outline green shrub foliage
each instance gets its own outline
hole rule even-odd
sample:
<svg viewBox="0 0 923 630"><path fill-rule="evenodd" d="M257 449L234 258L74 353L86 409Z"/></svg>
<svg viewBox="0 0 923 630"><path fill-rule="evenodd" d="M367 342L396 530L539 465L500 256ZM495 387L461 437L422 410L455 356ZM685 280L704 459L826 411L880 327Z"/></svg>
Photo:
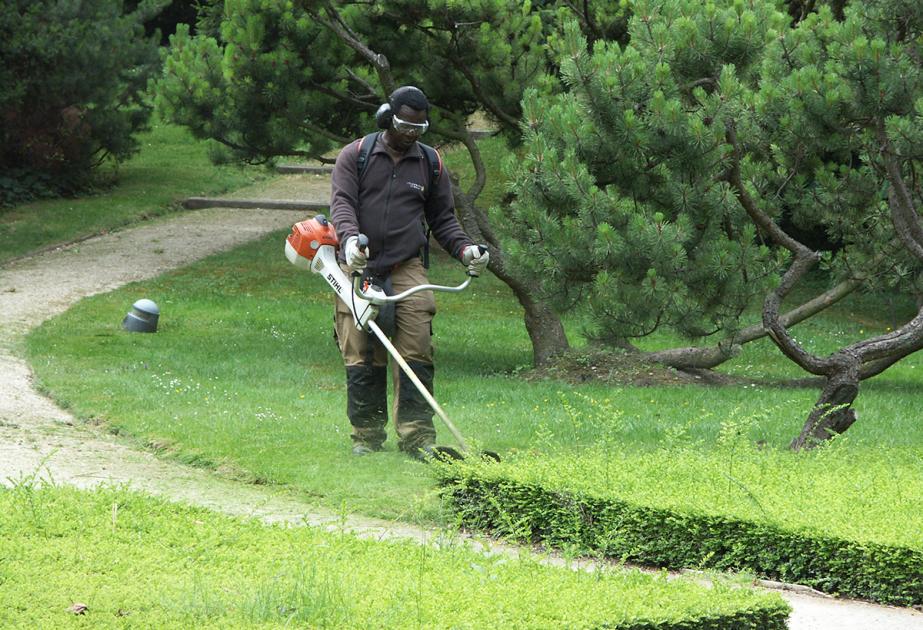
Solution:
<svg viewBox="0 0 923 630"><path fill-rule="evenodd" d="M456 139L473 111L504 112L495 122L515 133L522 89L540 75L548 60L541 45L543 30L557 24L548 8L535 8L508 0L462 3L433 0L424 3L396 0L328 6L318 2L293 3L289 0L232 0L202 3L195 36L189 28L178 28L156 87L158 111L168 120L188 127L196 137L210 138L222 143L234 159L257 162L284 155L316 157L375 128L372 116L393 86L409 83L421 87L434 106L428 143L440 142L444 133ZM622 11L614 9L606 22L608 10L597 16L609 32ZM387 73L376 66L362 49L387 58Z"/></svg>
<svg viewBox="0 0 923 630"><path fill-rule="evenodd" d="M515 198L508 221L499 224L507 239L504 243L520 268L530 275L560 310L589 307L592 335L607 339L645 336L664 324L694 338L733 327L744 308L761 297L773 279L777 259L756 237L756 233L726 180L727 152L723 119L728 113L728 102L716 87L727 83L732 74L746 84L756 84L765 48L788 20L769 3L713 3L705 11L699 2L635 2L628 46L599 41L590 51L585 37L573 24L568 28L560 52L562 82L568 91L559 95L525 94L523 119L525 155L510 166Z"/></svg>
<svg viewBox="0 0 923 630"><path fill-rule="evenodd" d="M749 571L766 578L808 585L825 592L899 605L923 604L923 549L829 535L820 524L812 529L789 527L769 517L750 519L698 510L640 504L624 498L553 486L551 481L501 471L494 466L453 466L439 467L445 498L462 525L516 539L640 564L675 569L686 568Z"/></svg>
<svg viewBox="0 0 923 630"><path fill-rule="evenodd" d="M165 0L145 0L131 13L124 12L121 0L86 0L81 2L50 0L13 0L0 5L0 135L0 204L6 205L42 193L71 193L86 185L92 170L108 157L120 160L132 154L138 146L131 134L145 126L151 108L142 99L149 76L157 66L157 37L145 38L143 22L166 4Z"/></svg>
<svg viewBox="0 0 923 630"><path fill-rule="evenodd" d="M526 92L523 105L524 155L509 164L515 202L497 226L505 236L504 249L560 311L589 309L592 334L606 340L641 337L664 325L693 337L735 330L741 311L775 287L787 262L768 249L767 225L757 226L749 211L757 209L773 221L823 236L841 249L819 253L838 280L858 276L869 283L912 286L920 272L920 262L898 249L886 196L891 185L880 147L888 139L895 170L906 180L912 202L920 208L921 105L923 101L920 37L923 32L918 2L879 0L851 4L840 22L825 5L795 25L776 3L722 0L705 4L691 0L636 0L627 45L598 40L593 47L573 24L559 46L562 94ZM751 209L741 199L744 192L754 200ZM740 169L740 183L735 183L731 167Z"/></svg>

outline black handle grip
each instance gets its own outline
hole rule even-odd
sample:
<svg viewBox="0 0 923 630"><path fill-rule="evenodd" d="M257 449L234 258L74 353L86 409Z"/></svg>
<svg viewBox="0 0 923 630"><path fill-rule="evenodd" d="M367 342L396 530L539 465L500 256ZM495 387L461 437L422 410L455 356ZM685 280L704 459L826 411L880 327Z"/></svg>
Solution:
<svg viewBox="0 0 923 630"><path fill-rule="evenodd" d="M481 256L488 252L488 246L483 244L477 244L472 246L472 247L476 248L477 252L477 257ZM469 270L467 273L468 277L474 278L478 277L478 274L473 272Z"/></svg>
<svg viewBox="0 0 923 630"><path fill-rule="evenodd" d="M368 250L369 240L367 236L360 233L357 238L357 244L360 250L364 250L367 256L368 254Z"/></svg>

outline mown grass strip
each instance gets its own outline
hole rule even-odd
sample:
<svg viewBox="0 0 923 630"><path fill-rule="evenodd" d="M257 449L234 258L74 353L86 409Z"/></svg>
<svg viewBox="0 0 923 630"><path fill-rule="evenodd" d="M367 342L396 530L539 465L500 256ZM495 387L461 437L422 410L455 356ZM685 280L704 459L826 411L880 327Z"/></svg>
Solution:
<svg viewBox="0 0 923 630"><path fill-rule="evenodd" d="M676 580L620 569L589 573L545 566L534 561L485 556L456 546L446 548L402 542L376 542L306 527L265 526L256 521L227 517L203 509L179 506L121 489L82 491L65 488L35 488L25 484L0 491L0 624L4 627L61 627L77 622L86 627L182 627L479 628L574 628L673 629L784 628L789 608L778 596L721 584L708 588L687 580ZM76 618L74 604L87 606Z"/></svg>
<svg viewBox="0 0 923 630"><path fill-rule="evenodd" d="M768 451L730 450L709 454L679 449L664 453L629 452L611 447L593 452L546 458L521 457L499 465L466 464L438 468L449 506L465 526L524 540L666 568L707 568L753 572L762 577L809 585L821 591L900 605L923 604L923 482L919 477L916 452L894 452L889 463L870 457L858 462L835 452L799 455ZM865 466L861 480L847 475Z"/></svg>

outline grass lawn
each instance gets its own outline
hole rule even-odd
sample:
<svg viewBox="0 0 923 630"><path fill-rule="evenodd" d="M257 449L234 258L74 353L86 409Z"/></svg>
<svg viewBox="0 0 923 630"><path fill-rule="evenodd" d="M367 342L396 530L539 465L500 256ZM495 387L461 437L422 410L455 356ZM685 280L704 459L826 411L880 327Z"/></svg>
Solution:
<svg viewBox="0 0 923 630"><path fill-rule="evenodd" d="M307 527L263 526L257 521L223 516L203 509L183 507L115 488L85 492L67 488L34 488L24 484L0 492L0 627L176 628L579 628L602 627L629 629L665 628L783 628L789 607L777 596L718 582L712 589L687 579L676 580L619 569L591 573L543 566L534 561L492 557L461 548L400 542L377 542Z"/></svg>
<svg viewBox="0 0 923 630"><path fill-rule="evenodd" d="M100 422L186 461L237 471L245 478L287 485L325 505L385 517L430 521L441 516L428 469L396 453L393 436L383 454L360 459L350 456L343 370L332 336L332 293L318 277L290 266L282 255L283 232L265 239L157 279L85 300L35 331L28 340L30 358L42 387L81 417ZM723 371L752 378L754 384L714 387L668 385L637 387L519 378L530 362L530 347L516 302L501 282L486 276L461 295L438 295L436 397L469 440L505 454L530 457L550 450L579 452L605 441L617 441L620 449L657 452L674 446L720 457L729 434L741 434L749 444L784 452L816 398L818 389L779 386L778 378L803 376L768 343L752 343ZM852 452L887 463L891 449L918 452L923 444L923 402L916 374L920 358L912 357L865 385L856 405L860 418L837 447L847 461ZM841 305L810 323L812 333L840 341L895 322L875 319L872 296ZM118 328L126 306L141 295L155 300L162 308L160 332L153 335L128 334ZM463 278L461 266L437 256L432 281L451 285ZM861 484L863 468L855 465L855 479ZM449 443L452 436L441 430L440 438Z"/></svg>
<svg viewBox="0 0 923 630"><path fill-rule="evenodd" d="M81 197L43 200L0 210L0 263L48 246L99 233L177 210L177 202L189 196L218 194L249 184L268 175L267 171L255 167L215 166L207 158L207 143L194 141L184 128L155 122L150 131L140 134L141 151L117 168L115 186L99 194Z"/></svg>
<svg viewBox="0 0 923 630"><path fill-rule="evenodd" d="M644 387L574 377L614 368L588 354L552 379L530 375L531 350L519 307L506 286L489 275L460 295L439 294L436 323L436 397L472 444L498 451L511 462L588 459L585 480L590 486L613 484L638 504L692 510L745 519L753 515L793 528L828 529L853 540L918 547L919 516L913 500L900 510L890 509L897 497L923 497L923 480L913 463L923 461L923 401L917 367L923 368L919 356L912 356L864 385L855 407L861 419L830 448L796 455L786 450L820 392L817 386L793 386L788 380L805 376L766 339L747 345L739 356L719 369L738 384L708 387L662 383ZM352 457L345 408L344 371L332 337L332 293L319 277L294 269L283 257L283 232L169 274L88 299L31 333L26 347L40 386L79 417L101 424L167 456L253 481L280 484L326 507L428 524L448 522L430 469L396 452L393 435L383 453L363 458ZM809 349L822 353L901 324L915 309L905 300L891 295L855 295L793 329ZM119 328L127 305L143 295L161 305L160 331L154 335L129 334ZM451 285L463 280L462 266L436 253L431 281ZM679 339L663 333L640 342L647 350L686 344ZM579 320L566 322L574 345L581 346ZM614 477L608 462L614 457L625 463ZM441 441L452 442L437 420ZM580 482L579 468L565 475Z"/></svg>

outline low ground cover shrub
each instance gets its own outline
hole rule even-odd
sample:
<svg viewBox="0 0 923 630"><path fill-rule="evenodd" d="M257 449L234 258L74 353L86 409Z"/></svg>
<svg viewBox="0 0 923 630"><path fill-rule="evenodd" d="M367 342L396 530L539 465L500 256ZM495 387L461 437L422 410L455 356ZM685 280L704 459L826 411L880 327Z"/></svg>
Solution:
<svg viewBox="0 0 923 630"><path fill-rule="evenodd" d="M183 507L121 489L81 490L20 485L0 491L0 579L0 626L61 627L78 616L82 625L97 627L268 627L497 628L600 627L633 629L674 628L784 628L789 608L778 596L718 583L711 589L691 581L618 569L592 573L545 566L535 561L486 556L454 545L443 548L406 542L377 542L307 527L264 526L257 521L228 517L198 508Z"/></svg>
<svg viewBox="0 0 923 630"><path fill-rule="evenodd" d="M903 605L923 604L923 478L919 476L921 452L910 449L889 451L887 456L838 449L835 444L812 453L793 454L769 449L731 448L708 452L676 448L666 451L619 448L611 444L581 453L559 453L541 457L522 455L495 466L472 462L438 469L448 503L463 525L513 537L649 565L750 571L765 577L806 584L826 592Z"/></svg>

